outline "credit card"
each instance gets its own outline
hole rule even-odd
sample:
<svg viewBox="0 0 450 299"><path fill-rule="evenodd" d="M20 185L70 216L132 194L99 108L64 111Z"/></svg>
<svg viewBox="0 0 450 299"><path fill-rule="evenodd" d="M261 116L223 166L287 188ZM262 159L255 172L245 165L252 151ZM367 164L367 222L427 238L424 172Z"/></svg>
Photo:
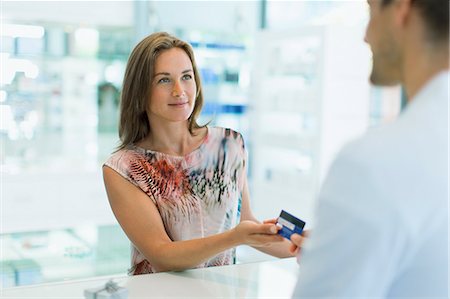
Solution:
<svg viewBox="0 0 450 299"><path fill-rule="evenodd" d="M301 234L305 225L305 222L294 216L283 210L282 210L277 220L277 223L281 225L283 227L278 231L278 235L279 234L286 238L290 240L291 235L294 233Z"/></svg>

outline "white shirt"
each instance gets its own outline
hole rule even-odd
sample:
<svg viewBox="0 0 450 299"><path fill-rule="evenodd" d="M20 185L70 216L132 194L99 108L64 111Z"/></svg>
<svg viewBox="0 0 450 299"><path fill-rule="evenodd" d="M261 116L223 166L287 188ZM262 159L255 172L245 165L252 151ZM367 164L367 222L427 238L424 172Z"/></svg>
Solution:
<svg viewBox="0 0 450 299"><path fill-rule="evenodd" d="M439 74L427 83L408 106L396 122L372 131L364 137L346 146L336 159L324 183L318 202L316 224L311 237L305 245L300 261L300 273L293 298L316 297L379 298L442 297L447 298L449 281L448 274L448 231L449 227L448 216L449 209L448 200L448 155L449 71Z"/></svg>

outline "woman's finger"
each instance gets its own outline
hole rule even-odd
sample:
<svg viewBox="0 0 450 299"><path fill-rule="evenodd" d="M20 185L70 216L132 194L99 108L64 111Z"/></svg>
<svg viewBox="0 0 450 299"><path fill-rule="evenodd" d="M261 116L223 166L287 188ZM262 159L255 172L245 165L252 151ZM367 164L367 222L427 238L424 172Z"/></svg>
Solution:
<svg viewBox="0 0 450 299"><path fill-rule="evenodd" d="M264 224L268 223L272 223L273 224L277 223L277 218L272 218L274 219L268 219L263 221Z"/></svg>

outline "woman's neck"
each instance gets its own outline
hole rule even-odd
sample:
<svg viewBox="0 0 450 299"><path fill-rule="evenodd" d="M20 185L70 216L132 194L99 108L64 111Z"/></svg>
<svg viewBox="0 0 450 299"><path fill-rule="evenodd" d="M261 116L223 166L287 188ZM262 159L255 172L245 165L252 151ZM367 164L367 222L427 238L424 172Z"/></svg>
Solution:
<svg viewBox="0 0 450 299"><path fill-rule="evenodd" d="M163 126L159 123L151 123L151 129L149 135L138 144L141 147L166 154L178 156L185 156L197 148L201 143L205 136L201 130L199 134L192 135L189 131L188 126L188 122L172 123L165 123Z"/></svg>

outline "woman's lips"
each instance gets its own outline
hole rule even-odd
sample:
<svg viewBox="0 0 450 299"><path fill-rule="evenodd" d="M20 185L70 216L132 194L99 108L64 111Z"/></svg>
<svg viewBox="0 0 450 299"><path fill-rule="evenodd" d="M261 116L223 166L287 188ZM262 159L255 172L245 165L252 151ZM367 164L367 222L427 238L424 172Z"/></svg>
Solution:
<svg viewBox="0 0 450 299"><path fill-rule="evenodd" d="M176 107L181 107L187 104L189 102L182 102L178 103L173 103L169 104L169 106Z"/></svg>

